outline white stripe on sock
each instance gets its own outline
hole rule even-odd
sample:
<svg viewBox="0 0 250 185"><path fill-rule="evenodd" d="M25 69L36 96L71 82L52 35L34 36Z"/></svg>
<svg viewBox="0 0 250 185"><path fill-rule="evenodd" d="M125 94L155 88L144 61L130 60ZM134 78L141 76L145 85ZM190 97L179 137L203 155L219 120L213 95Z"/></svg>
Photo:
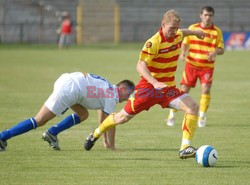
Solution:
<svg viewBox="0 0 250 185"><path fill-rule="evenodd" d="M72 114L73 122L74 120L74 126L76 124L74 116L74 114Z"/></svg>
<svg viewBox="0 0 250 185"><path fill-rule="evenodd" d="M204 118L205 116L205 112L201 112L200 110L199 115L199 117Z"/></svg>
<svg viewBox="0 0 250 185"><path fill-rule="evenodd" d="M182 139L182 143L181 146L186 145L191 145L191 141L186 139Z"/></svg>
<svg viewBox="0 0 250 185"><path fill-rule="evenodd" d="M36 127L34 120L31 118L30 119L33 125L34 130Z"/></svg>
<svg viewBox="0 0 250 185"><path fill-rule="evenodd" d="M98 127L95 131L98 135L99 137L101 134L101 132L99 128Z"/></svg>

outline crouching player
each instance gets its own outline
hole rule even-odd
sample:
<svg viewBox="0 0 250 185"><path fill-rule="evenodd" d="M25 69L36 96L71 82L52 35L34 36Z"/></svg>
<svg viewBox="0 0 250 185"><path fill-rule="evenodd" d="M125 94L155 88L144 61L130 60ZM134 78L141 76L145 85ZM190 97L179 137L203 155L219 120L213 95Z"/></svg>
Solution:
<svg viewBox="0 0 250 185"><path fill-rule="evenodd" d="M99 110L99 122L101 123L110 113L114 112L116 104L120 102L127 101L134 89L134 83L129 80L124 80L116 85L111 84L104 78L93 74L79 72L67 73L61 75L55 82L53 92L42 107L35 117L31 117L0 133L0 151L6 150L7 144L7 140L18 135L25 133L31 130L44 125L50 120L65 113L70 107L75 113L68 116L56 125L53 126L43 133L42 138L49 143L52 148L56 150L60 150L59 143L57 137L59 133L71 127L80 123L88 118L88 109L94 109ZM115 134L115 130L112 130L108 137L104 134L104 145L108 148L114 149L115 145L114 140Z"/></svg>

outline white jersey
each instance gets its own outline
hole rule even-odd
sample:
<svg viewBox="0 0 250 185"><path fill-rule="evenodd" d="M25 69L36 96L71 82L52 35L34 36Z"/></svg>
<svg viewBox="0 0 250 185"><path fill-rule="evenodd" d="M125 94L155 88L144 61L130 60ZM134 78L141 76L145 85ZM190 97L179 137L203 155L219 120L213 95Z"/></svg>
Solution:
<svg viewBox="0 0 250 185"><path fill-rule="evenodd" d="M88 74L84 75L83 73L79 72L75 72L73 73L67 73L63 74L57 79L55 83L53 92L45 103L45 106L51 111L58 116L63 114L70 107L75 104L79 104L88 109L99 109L103 110L107 114L114 112L116 104L119 102L118 90L116 86L109 83L106 79L96 75L92 74Z"/></svg>

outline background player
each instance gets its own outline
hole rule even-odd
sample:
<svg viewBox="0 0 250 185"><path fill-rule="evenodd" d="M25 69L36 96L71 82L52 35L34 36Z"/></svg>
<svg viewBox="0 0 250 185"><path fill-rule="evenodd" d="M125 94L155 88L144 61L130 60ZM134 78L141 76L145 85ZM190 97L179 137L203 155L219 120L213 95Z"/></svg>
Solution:
<svg viewBox="0 0 250 185"><path fill-rule="evenodd" d="M61 132L87 119L88 117L88 109L100 109L100 123L112 112L114 112L116 103L126 101L134 89L134 85L132 81L124 80L116 85L110 84L106 79L96 75L87 73L76 72L72 73L64 73L55 81L53 93L49 97L36 116L23 121L19 123L11 128L0 133L0 151L4 151L7 146L7 140L13 137L27 132L38 127L42 126L55 117L64 114L70 107L76 114L69 115L59 123L51 128L42 135L43 139L48 142L53 149L60 150L57 135ZM112 132L110 144L108 138L105 138L106 147L114 149L114 134Z"/></svg>
<svg viewBox="0 0 250 185"><path fill-rule="evenodd" d="M212 84L214 68L216 56L224 54L224 45L222 33L218 27L213 24L214 12L214 8L210 6L206 6L201 8L200 18L202 22L193 24L188 28L191 30L201 30L205 33L205 37L202 41L193 36L189 36L185 38L182 44L182 51L179 58L183 61L186 59L186 63L181 82L182 87L180 88L185 92L189 92L191 87L195 87L197 79L199 78L201 83L201 95L199 112L198 127L206 127L206 113L210 103L211 96L210 91ZM173 126L175 119L175 109L171 109L167 121L167 126ZM187 49L188 51L187 57L186 57Z"/></svg>
<svg viewBox="0 0 250 185"><path fill-rule="evenodd" d="M178 14L175 10L170 10L165 13L163 17L160 30L146 42L140 54L139 60L137 64L137 71L142 77L137 85L134 97L129 100L123 109L118 113L109 115L104 121L94 132L95 133L89 135L85 143L85 149L90 150L93 146L96 140L105 132L116 125L124 123L130 120L137 114L144 110L148 110L157 103L164 108L171 107L180 109L186 112L183 122L183 137L179 154L180 158L194 157L196 150L194 147L190 146L195 130L197 123L198 106L189 95L181 91L175 87L175 74L177 66L177 62L180 52L181 43L184 37L190 35L195 35L200 38L204 37L203 31L197 30L193 31L187 29L179 30L181 20Z"/></svg>
<svg viewBox="0 0 250 185"><path fill-rule="evenodd" d="M64 17L63 15L63 20L60 26L59 31L60 36L59 38L58 47L60 48L69 47L71 43L71 42L72 26L73 28L72 22L70 18L70 14L67 12L66 11Z"/></svg>

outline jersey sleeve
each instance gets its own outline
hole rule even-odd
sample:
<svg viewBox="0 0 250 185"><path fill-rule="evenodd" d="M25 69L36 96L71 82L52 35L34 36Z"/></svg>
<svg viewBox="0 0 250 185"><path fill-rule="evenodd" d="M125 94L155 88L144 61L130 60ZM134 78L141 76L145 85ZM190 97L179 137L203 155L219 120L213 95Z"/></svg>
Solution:
<svg viewBox="0 0 250 185"><path fill-rule="evenodd" d="M218 35L217 39L218 37L216 44L217 48L223 48L224 50L224 42L222 32L219 28L218 31Z"/></svg>
<svg viewBox="0 0 250 185"><path fill-rule="evenodd" d="M139 59L142 61L146 62L147 64L150 63L157 53L157 44L153 39L149 39L144 45L144 46L140 54Z"/></svg>
<svg viewBox="0 0 250 185"><path fill-rule="evenodd" d="M105 104L103 109L101 110L107 114L110 114L115 111L116 104L117 104L114 98L106 98L105 100Z"/></svg>
<svg viewBox="0 0 250 185"><path fill-rule="evenodd" d="M184 36L183 43L184 44L188 45L190 42L189 38L187 37L189 36L185 37Z"/></svg>

